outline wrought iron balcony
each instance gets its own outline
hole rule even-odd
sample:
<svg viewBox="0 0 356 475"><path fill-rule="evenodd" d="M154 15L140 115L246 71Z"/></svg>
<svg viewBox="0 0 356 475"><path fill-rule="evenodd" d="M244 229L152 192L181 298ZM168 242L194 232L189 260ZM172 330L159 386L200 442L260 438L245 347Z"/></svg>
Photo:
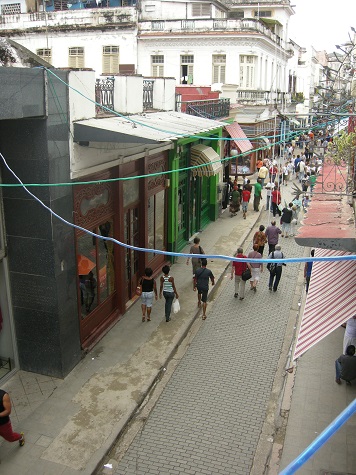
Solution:
<svg viewBox="0 0 356 475"><path fill-rule="evenodd" d="M220 99L211 99L192 101L180 101L178 98L176 101L176 111L186 113L188 114L211 119L220 119L229 116L230 108L230 99L226 98Z"/></svg>
<svg viewBox="0 0 356 475"><path fill-rule="evenodd" d="M96 115L106 115L110 114L110 111L114 111L114 85L115 77L108 77L103 79L96 79L95 90L96 111Z"/></svg>
<svg viewBox="0 0 356 475"><path fill-rule="evenodd" d="M114 113L114 87L115 77L108 77L103 79L96 79L95 91L96 111L96 115L110 115L111 111ZM153 92L154 80L148 80L144 79L143 84L143 109L145 110L153 108Z"/></svg>

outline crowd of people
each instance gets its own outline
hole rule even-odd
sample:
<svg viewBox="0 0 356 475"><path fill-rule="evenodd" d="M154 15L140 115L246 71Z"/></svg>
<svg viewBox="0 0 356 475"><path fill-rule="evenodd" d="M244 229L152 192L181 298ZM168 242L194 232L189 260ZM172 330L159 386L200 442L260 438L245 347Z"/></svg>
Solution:
<svg viewBox="0 0 356 475"><path fill-rule="evenodd" d="M231 178L226 184L225 197L226 207L228 203L231 217L235 217L241 208L243 219L246 219L250 201L253 203L253 209L256 213L259 211L262 195L262 190L266 189L266 211L270 211L274 217L277 215L281 216L283 209L281 206L281 189L294 179L297 179L299 183L301 200L297 199L292 205L294 212L290 222L295 221L298 208L303 208L304 212L307 212L311 197L313 193L317 178L322 166L322 159L318 157L314 154L310 154L306 149L300 154L295 155L293 146L291 145L286 148L287 152L283 163L279 160L267 158L263 160L258 160L256 165L257 173L257 179L253 186L247 176L242 185L238 183L238 175L233 182Z"/></svg>

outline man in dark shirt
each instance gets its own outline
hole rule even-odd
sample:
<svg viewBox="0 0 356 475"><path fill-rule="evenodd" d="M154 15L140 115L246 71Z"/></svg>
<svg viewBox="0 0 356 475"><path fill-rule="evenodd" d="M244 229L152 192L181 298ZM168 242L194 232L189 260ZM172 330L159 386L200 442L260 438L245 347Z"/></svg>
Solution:
<svg viewBox="0 0 356 475"><path fill-rule="evenodd" d="M346 354L339 357L335 362L336 376L335 380L337 384L341 384L341 379L345 380L347 385L351 385L351 380L356 379L356 364L355 349L355 345L349 345L346 350Z"/></svg>
<svg viewBox="0 0 356 475"><path fill-rule="evenodd" d="M201 261L201 268L197 269L194 275L194 291L198 290L198 307L202 307L203 311L202 319L205 320L206 318L207 301L209 286L209 279L211 280L213 287L215 283L215 279L213 273L207 267L207 259L202 258Z"/></svg>

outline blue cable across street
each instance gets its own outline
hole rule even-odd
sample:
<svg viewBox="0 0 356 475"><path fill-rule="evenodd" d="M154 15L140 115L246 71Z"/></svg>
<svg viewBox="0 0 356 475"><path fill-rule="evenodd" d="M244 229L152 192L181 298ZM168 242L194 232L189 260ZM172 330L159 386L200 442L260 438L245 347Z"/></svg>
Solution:
<svg viewBox="0 0 356 475"><path fill-rule="evenodd" d="M292 475L318 451L341 427L349 418L356 413L356 398L337 418L332 421L328 427L295 459L283 470L278 475Z"/></svg>

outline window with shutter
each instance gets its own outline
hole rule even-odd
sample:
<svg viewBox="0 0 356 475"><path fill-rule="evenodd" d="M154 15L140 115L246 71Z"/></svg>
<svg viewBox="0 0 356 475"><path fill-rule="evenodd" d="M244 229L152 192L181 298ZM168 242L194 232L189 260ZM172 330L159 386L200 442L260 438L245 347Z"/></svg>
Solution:
<svg viewBox="0 0 356 475"><path fill-rule="evenodd" d="M192 55L181 55L181 78L180 83L183 84L193 84L193 70L194 56Z"/></svg>
<svg viewBox="0 0 356 475"><path fill-rule="evenodd" d="M211 4L209 3L193 3L192 6L192 16L198 17L202 16L206 16L211 17Z"/></svg>
<svg viewBox="0 0 356 475"><path fill-rule="evenodd" d="M36 52L36 54L44 60L51 64L52 64L51 49L38 49Z"/></svg>
<svg viewBox="0 0 356 475"><path fill-rule="evenodd" d="M225 83L226 58L226 55L213 55L212 62L213 60L213 83Z"/></svg>
<svg viewBox="0 0 356 475"><path fill-rule="evenodd" d="M193 65L188 65L188 84L193 84Z"/></svg>
<svg viewBox="0 0 356 475"><path fill-rule="evenodd" d="M152 76L155 77L163 77L164 75L164 55L152 55L151 58L151 64Z"/></svg>
<svg viewBox="0 0 356 475"><path fill-rule="evenodd" d="M103 49L103 60L102 73L105 74L115 74L119 72L119 47L117 46L104 46Z"/></svg>
<svg viewBox="0 0 356 475"><path fill-rule="evenodd" d="M256 56L247 55L240 55L240 87L246 89L254 89L255 85L255 68Z"/></svg>
<svg viewBox="0 0 356 475"><path fill-rule="evenodd" d="M69 67L72 68L84 68L84 48L82 47L71 47L73 48L69 48Z"/></svg>
<svg viewBox="0 0 356 475"><path fill-rule="evenodd" d="M272 17L272 11L260 11L258 10L254 12L254 16L257 17L263 18L264 17Z"/></svg>

